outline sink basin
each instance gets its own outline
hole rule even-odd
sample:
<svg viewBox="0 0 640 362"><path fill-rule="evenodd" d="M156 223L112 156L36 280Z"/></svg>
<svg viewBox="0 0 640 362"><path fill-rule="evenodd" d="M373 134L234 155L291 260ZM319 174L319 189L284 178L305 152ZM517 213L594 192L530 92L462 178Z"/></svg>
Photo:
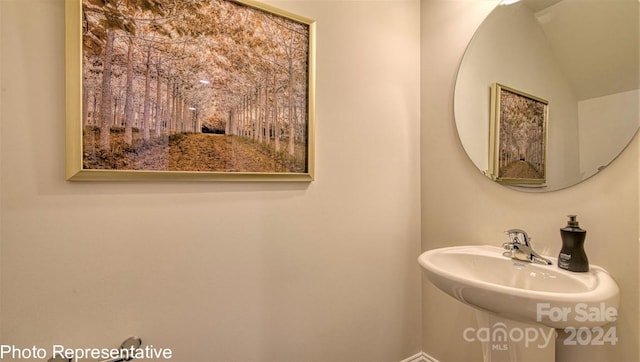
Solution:
<svg viewBox="0 0 640 362"><path fill-rule="evenodd" d="M503 255L504 250L498 246L464 246L435 249L422 253L418 260L427 278L437 287L454 298L475 308L512 320L541 324L558 329L601 326L616 320L619 301L619 288L608 272L597 265L590 265L590 271L581 273L567 271L557 267L557 258L548 257L554 264L550 266L517 261Z"/></svg>

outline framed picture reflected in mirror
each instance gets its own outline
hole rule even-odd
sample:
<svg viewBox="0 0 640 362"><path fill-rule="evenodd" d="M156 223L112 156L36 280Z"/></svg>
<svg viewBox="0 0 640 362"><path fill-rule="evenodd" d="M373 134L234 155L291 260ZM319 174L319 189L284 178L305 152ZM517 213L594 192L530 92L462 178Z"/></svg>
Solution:
<svg viewBox="0 0 640 362"><path fill-rule="evenodd" d="M548 118L548 110L549 104L546 100L495 82L491 87L491 105L489 146L489 176L497 182L514 185L544 185L546 181Z"/></svg>

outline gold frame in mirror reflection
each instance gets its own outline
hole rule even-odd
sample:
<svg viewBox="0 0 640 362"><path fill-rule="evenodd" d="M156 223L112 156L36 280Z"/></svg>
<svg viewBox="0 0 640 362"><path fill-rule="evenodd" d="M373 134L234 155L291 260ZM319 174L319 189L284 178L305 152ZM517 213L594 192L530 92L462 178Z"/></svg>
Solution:
<svg viewBox="0 0 640 362"><path fill-rule="evenodd" d="M542 186L546 183L548 122L548 113L549 101L498 83L493 83L491 87L491 102L488 176L499 183L514 185L533 185Z"/></svg>

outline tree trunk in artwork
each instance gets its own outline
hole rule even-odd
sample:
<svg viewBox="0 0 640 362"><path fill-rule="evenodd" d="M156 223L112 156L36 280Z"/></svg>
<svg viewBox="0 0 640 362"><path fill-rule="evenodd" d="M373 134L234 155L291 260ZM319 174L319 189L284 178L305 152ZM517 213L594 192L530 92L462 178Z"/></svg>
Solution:
<svg viewBox="0 0 640 362"><path fill-rule="evenodd" d="M127 60L126 69L126 79L125 102L124 113L125 123L124 142L129 145L132 145L133 141L133 123L134 119L133 104L134 95L133 84L133 55L134 47L133 40L131 37L128 42Z"/></svg>
<svg viewBox="0 0 640 362"><path fill-rule="evenodd" d="M147 48L146 60L145 83L144 103L143 110L143 141L148 142L150 138L150 95L151 73L151 66L150 62L151 54L151 47L150 44Z"/></svg>
<svg viewBox="0 0 640 362"><path fill-rule="evenodd" d="M172 127L173 124L172 115L173 110L172 105L172 96L173 84L171 80L171 76L169 74L167 77L166 96L165 103L166 101L165 108L165 120L166 124L165 126L167 134L171 134L173 130Z"/></svg>
<svg viewBox="0 0 640 362"><path fill-rule="evenodd" d="M161 93L162 95L162 84L160 74L160 58L156 65L156 108L155 115L156 113L155 120L155 136L160 138L161 133L161 129L163 125L162 104Z"/></svg>
<svg viewBox="0 0 640 362"><path fill-rule="evenodd" d="M293 59L289 58L288 84L288 106L289 128L289 134L288 151L289 155L294 155L295 141L296 122L293 111L294 105L294 92L293 69Z"/></svg>
<svg viewBox="0 0 640 362"><path fill-rule="evenodd" d="M104 150L108 150L110 147L110 131L112 122L113 112L111 107L112 100L111 87L112 65L113 47L115 35L113 30L107 28L106 35L106 43L104 48L102 81L100 113L101 118L100 127L100 142L99 147Z"/></svg>
<svg viewBox="0 0 640 362"><path fill-rule="evenodd" d="M279 116L278 97L277 90L274 94L274 103L273 101L274 107L273 105L274 111L274 120L273 118L274 126L274 148L276 152L280 152L280 127ZM277 84L276 77L274 74L274 85Z"/></svg>

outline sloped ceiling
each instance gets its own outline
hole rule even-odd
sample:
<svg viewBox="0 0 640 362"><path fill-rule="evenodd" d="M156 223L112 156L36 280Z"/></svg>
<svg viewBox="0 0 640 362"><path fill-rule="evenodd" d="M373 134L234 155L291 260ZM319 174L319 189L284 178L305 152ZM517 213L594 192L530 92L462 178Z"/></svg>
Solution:
<svg viewBox="0 0 640 362"><path fill-rule="evenodd" d="M575 95L580 99L587 99L640 88L640 20L640 6L637 0L522 0L522 4L531 9L548 38L549 43L574 90Z"/></svg>

